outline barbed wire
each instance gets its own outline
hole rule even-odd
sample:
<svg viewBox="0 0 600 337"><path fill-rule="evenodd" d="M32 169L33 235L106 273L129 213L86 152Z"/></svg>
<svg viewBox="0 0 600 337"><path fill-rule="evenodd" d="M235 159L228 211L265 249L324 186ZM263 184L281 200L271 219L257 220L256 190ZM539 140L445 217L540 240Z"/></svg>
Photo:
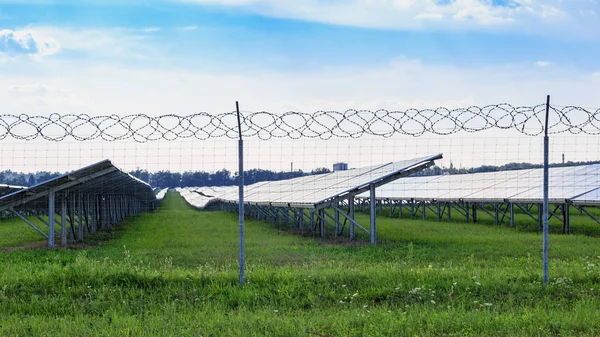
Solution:
<svg viewBox="0 0 600 337"><path fill-rule="evenodd" d="M306 138L359 138L365 136L389 137L397 135L421 136L425 134L448 135L463 132L476 132L492 129L513 129L525 135L534 136L544 133L545 105L517 107L504 103L492 105L450 109L442 107L434 109L375 110L318 111L314 113L290 112L279 114L263 111L242 114L242 137L247 138L256 137L260 139L285 138L293 139ZM51 141L62 141L70 138L79 141L102 140L106 141L131 140L142 142L161 140L227 138L238 138L236 112L230 112L213 115L203 112L185 116L169 114L153 117L146 114L93 116L75 114L39 116L0 114L0 139L13 138L19 140L32 140L40 138ZM574 106L555 106L550 109L549 132L595 135L600 134L600 109L592 109Z"/></svg>

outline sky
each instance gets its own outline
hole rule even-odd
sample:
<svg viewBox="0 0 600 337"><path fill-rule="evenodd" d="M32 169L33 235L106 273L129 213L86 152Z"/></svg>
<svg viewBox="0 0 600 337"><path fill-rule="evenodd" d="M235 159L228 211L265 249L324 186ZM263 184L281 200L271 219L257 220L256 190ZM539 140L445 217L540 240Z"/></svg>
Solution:
<svg viewBox="0 0 600 337"><path fill-rule="evenodd" d="M514 105L538 105L550 94L554 104L600 108L600 0L592 0L180 0L0 0L0 114L20 114L83 113L93 115L221 113L233 110L238 100L243 112L266 110L271 112L364 109L450 108L508 102Z"/></svg>

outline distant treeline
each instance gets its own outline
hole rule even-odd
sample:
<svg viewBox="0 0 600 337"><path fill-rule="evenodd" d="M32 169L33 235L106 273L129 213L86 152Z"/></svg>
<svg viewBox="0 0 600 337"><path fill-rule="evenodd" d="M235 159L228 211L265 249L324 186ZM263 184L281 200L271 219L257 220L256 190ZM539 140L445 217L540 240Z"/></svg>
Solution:
<svg viewBox="0 0 600 337"><path fill-rule="evenodd" d="M149 182L151 186L161 188L190 187L213 186L229 186L237 184L238 178L237 172L233 173L225 169L212 173L201 171L188 171L183 173L166 171L160 171L151 173L146 170L136 170L129 173L143 181ZM309 172L305 172L301 170L290 172L276 172L268 170L258 169L252 169L244 172L244 180L245 184L251 184L263 181L272 181L289 179L303 176L327 173L332 172L326 168L319 168Z"/></svg>
<svg viewBox="0 0 600 337"><path fill-rule="evenodd" d="M527 169L543 168L543 164L519 163L511 163L499 166L487 165L471 168L455 168L451 162L449 167L443 168L436 165L430 167L424 170L415 173L413 176L425 176L449 174L463 174L487 172L505 171ZM570 161L563 164L561 163L555 163L548 165L551 167L557 167L578 166L585 165L600 164L600 161L586 161L574 162Z"/></svg>
<svg viewBox="0 0 600 337"><path fill-rule="evenodd" d="M188 171L183 173L166 171L150 172L146 170L138 169L129 173L143 181L148 182L152 187L164 188L214 186L229 186L237 184L238 175L225 169L212 173L201 171ZM448 174L462 174L538 168L543 166L539 164L523 163L510 163L502 166L485 165L472 168L456 168L451 164L448 168L433 166L412 175L414 176L424 176ZM245 184L251 184L263 181L275 181L310 175L328 173L332 171L324 167L307 172L301 170L290 172L278 172L260 169L252 169L244 172ZM31 186L59 176L62 173L54 172L21 173L8 170L0 172L0 184L23 186ZM570 161L564 164L551 164L550 167L573 166L600 164L600 161L576 162Z"/></svg>

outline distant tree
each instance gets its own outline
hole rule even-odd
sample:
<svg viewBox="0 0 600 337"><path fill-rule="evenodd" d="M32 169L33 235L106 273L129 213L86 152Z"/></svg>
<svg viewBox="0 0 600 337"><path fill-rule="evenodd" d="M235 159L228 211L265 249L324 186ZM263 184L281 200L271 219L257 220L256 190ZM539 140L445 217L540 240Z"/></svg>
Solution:
<svg viewBox="0 0 600 337"><path fill-rule="evenodd" d="M315 175L329 173L333 172L331 170L327 168L321 167L322 168L317 168L311 171L310 175Z"/></svg>
<svg viewBox="0 0 600 337"><path fill-rule="evenodd" d="M28 179L27 184L28 187L33 186L37 183L36 182L34 175L33 177L33 174L30 174Z"/></svg>
<svg viewBox="0 0 600 337"><path fill-rule="evenodd" d="M130 174L139 179L145 182L149 182L150 180L150 174L147 170L138 168L134 171L129 172Z"/></svg>

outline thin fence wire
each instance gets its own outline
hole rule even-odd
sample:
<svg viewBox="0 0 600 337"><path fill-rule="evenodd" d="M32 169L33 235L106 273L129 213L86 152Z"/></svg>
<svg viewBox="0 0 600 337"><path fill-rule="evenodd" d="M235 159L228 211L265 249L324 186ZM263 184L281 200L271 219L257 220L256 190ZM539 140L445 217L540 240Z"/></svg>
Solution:
<svg viewBox="0 0 600 337"><path fill-rule="evenodd" d="M545 105L519 106L504 103L500 104L451 109L441 107L436 109L376 110L317 111L313 113L293 112L278 114L264 111L243 113L241 123L242 137L266 140L277 138L297 139L306 138L324 139L339 138L359 138L367 136L386 137L401 135L419 137L426 134L439 135L450 135L462 132L472 133L492 129L514 130L526 136L538 136L544 133ZM237 139L239 135L236 112L213 114L203 112L184 116L172 115L150 116L145 114L92 116L81 114L53 114L46 116L37 116L9 114L0 115L0 140L11 138L19 140L43 139L58 142L71 139L82 141L98 140L104 141L132 140L139 142L169 140L225 138ZM548 131L552 134L564 133L594 135L600 135L600 110L574 106L552 106L550 113Z"/></svg>

